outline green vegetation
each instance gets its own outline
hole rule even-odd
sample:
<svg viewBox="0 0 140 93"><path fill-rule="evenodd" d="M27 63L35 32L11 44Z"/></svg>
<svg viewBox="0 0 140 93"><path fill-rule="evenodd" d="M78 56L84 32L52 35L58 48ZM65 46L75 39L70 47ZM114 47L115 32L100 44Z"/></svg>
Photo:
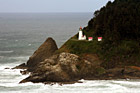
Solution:
<svg viewBox="0 0 140 93"><path fill-rule="evenodd" d="M103 61L101 65L103 67L107 69L116 67L129 66L133 65L140 66L140 19L140 0L116 0L113 2L109 1L106 5L99 10L94 13L94 17L89 21L88 26L83 29L84 32L88 37L92 35L94 40L90 42L86 41L79 41L75 39L77 39L77 35L76 35L66 42L57 52L63 52L63 51L72 53L80 55L86 53L88 53L97 54L102 61ZM98 42L96 38L100 36L104 37L102 42Z"/></svg>
<svg viewBox="0 0 140 93"><path fill-rule="evenodd" d="M78 54L87 53L91 53L95 52L99 50L98 48L99 44L95 41L96 42L81 41L68 40L70 41L66 43L67 48L69 49L71 53Z"/></svg>
<svg viewBox="0 0 140 93"><path fill-rule="evenodd" d="M94 17L89 21L88 26L84 29L85 31L85 33L91 33L93 35L98 36L102 36L107 40L115 42L126 39L132 40L131 39L139 40L140 38L140 4L140 0L116 0L113 2L109 1L106 6L103 7L99 10L94 13Z"/></svg>

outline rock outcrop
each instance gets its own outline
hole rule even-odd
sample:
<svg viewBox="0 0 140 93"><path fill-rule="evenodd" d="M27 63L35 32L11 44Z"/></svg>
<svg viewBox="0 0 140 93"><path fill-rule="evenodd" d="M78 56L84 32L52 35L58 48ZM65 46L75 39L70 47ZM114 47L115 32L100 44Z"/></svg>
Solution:
<svg viewBox="0 0 140 93"><path fill-rule="evenodd" d="M11 69L27 69L27 71L32 72L34 71L39 63L43 61L47 58L51 57L55 52L57 49L58 51L58 48L55 41L51 38L49 38L37 49L29 59L25 65L25 63L21 64L20 65L13 68Z"/></svg>
<svg viewBox="0 0 140 93"><path fill-rule="evenodd" d="M30 82L37 83L41 82L46 84L54 82L55 83L74 83L81 79L101 80L108 79L124 79L128 78L133 79L139 79L140 77L140 67L132 66L117 67L115 68L109 69L105 69L101 66L102 62L98 57L96 54L88 54L88 53L80 55L80 56L75 54L64 52L59 53L55 53L56 50L58 49L55 42L52 38L48 38L34 53L30 58L27 63L27 66L26 64L22 64L16 67L18 70L18 68L25 69L27 68L28 69L24 71L21 71L21 74L27 74L31 71L30 76L20 82L21 83Z"/></svg>
<svg viewBox="0 0 140 93"><path fill-rule="evenodd" d="M140 67L134 66L126 66L124 67L120 67L106 70L106 73L101 77L104 77L100 79L140 79Z"/></svg>
<svg viewBox="0 0 140 93"><path fill-rule="evenodd" d="M23 63L19 65L11 69L27 69L27 67L25 63Z"/></svg>
<svg viewBox="0 0 140 93"><path fill-rule="evenodd" d="M63 53L58 54L54 55L48 59L45 59L45 61L39 63L36 70L27 78L21 81L20 83L29 82L35 82L33 83L40 82L70 82L77 81L77 80L88 77L92 77L95 76L96 69L99 67L92 64L92 63L86 60L82 59L78 56L74 54L66 53L63 52Z"/></svg>
<svg viewBox="0 0 140 93"><path fill-rule="evenodd" d="M54 52L58 49L56 43L52 38L48 38L34 53L29 59L27 62L27 66L29 71L35 70L33 69L36 68L36 67L39 63L43 61L47 58L48 58L53 55Z"/></svg>

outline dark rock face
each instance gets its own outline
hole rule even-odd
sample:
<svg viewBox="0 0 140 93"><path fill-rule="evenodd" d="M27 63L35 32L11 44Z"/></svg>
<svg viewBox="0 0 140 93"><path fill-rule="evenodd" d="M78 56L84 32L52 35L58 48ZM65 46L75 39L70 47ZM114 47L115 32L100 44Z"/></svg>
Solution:
<svg viewBox="0 0 140 93"><path fill-rule="evenodd" d="M54 52L58 49L56 43L52 38L48 38L34 53L29 59L27 62L27 66L29 71L33 71L39 63L43 61L47 58L48 58L53 55Z"/></svg>
<svg viewBox="0 0 140 93"><path fill-rule="evenodd" d="M22 64L21 64L11 69L27 69L27 67L25 63L24 63Z"/></svg>
<svg viewBox="0 0 140 93"><path fill-rule="evenodd" d="M104 75L104 78L102 79L128 79L126 78L131 79L140 79L140 67L134 66L127 66L119 68L108 69Z"/></svg>
<svg viewBox="0 0 140 93"><path fill-rule="evenodd" d="M124 77L130 78L128 77L132 78L130 77L136 78L140 78L140 67L134 66L129 66L125 67L124 71L124 75L127 75Z"/></svg>
<svg viewBox="0 0 140 93"><path fill-rule="evenodd" d="M93 65L93 64L86 60L82 59L80 59L80 57L74 54L66 53L63 52L63 53L55 55L54 55L48 59L44 59L46 60L38 64L37 69L27 78L21 81L20 83L29 82L35 82L33 83L42 82L67 82L76 81L82 78L84 78L90 76L94 76L94 74L93 74L95 71L96 66Z"/></svg>
<svg viewBox="0 0 140 93"><path fill-rule="evenodd" d="M29 74L30 73L26 70L20 70L20 73L23 75Z"/></svg>

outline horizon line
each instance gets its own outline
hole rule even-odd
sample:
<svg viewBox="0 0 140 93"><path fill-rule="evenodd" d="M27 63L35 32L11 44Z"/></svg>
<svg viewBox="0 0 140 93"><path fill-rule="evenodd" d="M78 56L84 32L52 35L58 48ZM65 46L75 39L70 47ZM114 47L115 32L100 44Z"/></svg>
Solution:
<svg viewBox="0 0 140 93"><path fill-rule="evenodd" d="M0 12L1 13L95 13L93 12Z"/></svg>

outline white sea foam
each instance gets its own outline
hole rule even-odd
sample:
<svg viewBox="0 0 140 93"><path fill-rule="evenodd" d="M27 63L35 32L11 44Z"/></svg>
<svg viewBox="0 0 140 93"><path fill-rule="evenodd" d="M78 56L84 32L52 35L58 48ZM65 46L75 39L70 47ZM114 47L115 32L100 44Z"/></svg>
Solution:
<svg viewBox="0 0 140 93"><path fill-rule="evenodd" d="M86 80L82 79L78 81L83 82Z"/></svg>
<svg viewBox="0 0 140 93"><path fill-rule="evenodd" d="M21 56L17 57L9 57L12 59L18 59L18 61L17 62L13 64L13 63L4 64L0 66L0 88L4 89L2 90L0 90L0 93L9 93L7 92L14 93L49 93L140 93L140 80L87 80L81 79L80 81L84 82L83 83L79 83L71 84L62 85L62 86L58 84L50 85L45 85L41 83L35 84L30 82L21 84L19 84L20 81L29 76L30 75L21 75L20 70L21 69L3 69L6 68L11 68L20 64L19 60L23 60L21 62L26 59L27 61L28 56Z"/></svg>
<svg viewBox="0 0 140 93"><path fill-rule="evenodd" d="M33 44L28 44L28 46L31 46Z"/></svg>
<svg viewBox="0 0 140 93"><path fill-rule="evenodd" d="M29 58L29 56L19 56L15 57L9 57L9 59L13 59L20 60L28 60Z"/></svg>
<svg viewBox="0 0 140 93"><path fill-rule="evenodd" d="M80 83L70 84L62 85L62 86L58 84L50 85L45 85L41 83L39 83L35 84L30 82L21 84L19 84L20 81L25 78L29 76L27 75L22 75L20 74L20 70L2 69L0 71L0 75L3 76L5 75L5 78L0 77L0 87L5 87L7 90L9 90L5 92L3 89L2 93L6 93L10 92L11 93L140 93L140 87L136 87L139 86L140 86L140 80L134 81L136 80L125 81L127 80L80 80L84 83ZM0 68L4 68L2 67L0 66ZM132 86L131 88L129 87Z"/></svg>
<svg viewBox="0 0 140 93"><path fill-rule="evenodd" d="M0 51L0 53L13 53L15 51L11 50L9 51Z"/></svg>

